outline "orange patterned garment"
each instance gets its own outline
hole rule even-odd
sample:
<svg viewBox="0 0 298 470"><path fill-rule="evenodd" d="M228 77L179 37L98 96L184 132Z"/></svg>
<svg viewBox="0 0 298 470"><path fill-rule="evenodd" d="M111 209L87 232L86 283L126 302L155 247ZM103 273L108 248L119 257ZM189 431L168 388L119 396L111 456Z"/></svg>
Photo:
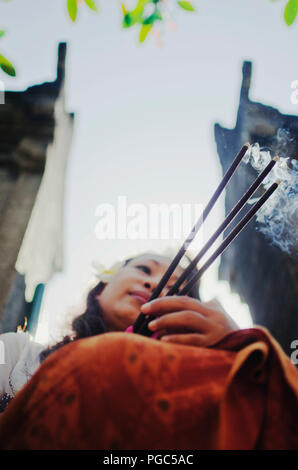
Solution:
<svg viewBox="0 0 298 470"><path fill-rule="evenodd" d="M42 365L29 382L17 395L0 418L0 449L102 449L107 450L168 449L298 449L298 372L278 344L263 327L231 332L214 347L205 348L172 344L147 338L136 334L118 333L109 333L73 342L52 354Z"/></svg>

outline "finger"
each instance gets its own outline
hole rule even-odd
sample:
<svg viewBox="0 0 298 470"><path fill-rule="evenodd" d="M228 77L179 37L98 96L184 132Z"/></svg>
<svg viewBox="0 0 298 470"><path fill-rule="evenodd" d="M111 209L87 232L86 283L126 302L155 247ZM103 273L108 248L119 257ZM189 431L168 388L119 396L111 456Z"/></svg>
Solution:
<svg viewBox="0 0 298 470"><path fill-rule="evenodd" d="M208 308L219 311L227 315L227 313L224 308L216 298L213 299L207 302L202 303Z"/></svg>
<svg viewBox="0 0 298 470"><path fill-rule="evenodd" d="M181 331L201 332L205 332L209 330L210 326L210 322L202 315L197 312L185 310L185 311L172 312L161 316L152 321L148 324L148 328L152 331L155 331L163 329Z"/></svg>
<svg viewBox="0 0 298 470"><path fill-rule="evenodd" d="M221 304L216 298L213 299L207 302L205 302L206 305L215 311L219 312L223 314L227 321L229 321L230 326L235 329L239 329L239 327L232 317L231 317Z"/></svg>
<svg viewBox="0 0 298 470"><path fill-rule="evenodd" d="M155 332L157 339L159 339L163 336L165 336L171 333L172 332L170 332L166 330L157 330L159 331Z"/></svg>
<svg viewBox="0 0 298 470"><path fill-rule="evenodd" d="M181 344L193 346L198 346L203 347L208 345L208 337L205 335L194 333L196 334L179 334L167 335L160 338L161 342L162 341L173 343Z"/></svg>
<svg viewBox="0 0 298 470"><path fill-rule="evenodd" d="M223 308L219 301L215 298L214 298L209 301L203 303L207 306L212 307L219 309L223 309Z"/></svg>
<svg viewBox="0 0 298 470"><path fill-rule="evenodd" d="M199 300L185 296L165 296L142 305L141 308L142 313L147 314L158 315L163 313L167 313L182 310L192 310L197 312L205 316L210 316L208 315L214 314L214 309L209 308L201 303Z"/></svg>

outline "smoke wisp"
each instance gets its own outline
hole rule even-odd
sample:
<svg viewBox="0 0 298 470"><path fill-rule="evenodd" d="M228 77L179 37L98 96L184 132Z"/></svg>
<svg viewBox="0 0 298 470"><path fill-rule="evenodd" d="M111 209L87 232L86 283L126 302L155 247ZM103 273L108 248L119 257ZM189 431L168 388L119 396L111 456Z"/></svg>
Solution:
<svg viewBox="0 0 298 470"><path fill-rule="evenodd" d="M273 194L257 213L257 222L258 230L264 234L273 244L285 252L293 256L298 256L298 161L282 155L286 155L286 146L292 140L289 134L286 130L280 129L275 137L276 143L274 150L279 152L279 160L265 179L263 183L264 188L268 189L271 184L280 179L280 185ZM269 150L260 148L259 144L255 143L249 149L244 158L244 162L251 165L259 174L265 168L272 158ZM249 203L255 202L258 198L252 198Z"/></svg>

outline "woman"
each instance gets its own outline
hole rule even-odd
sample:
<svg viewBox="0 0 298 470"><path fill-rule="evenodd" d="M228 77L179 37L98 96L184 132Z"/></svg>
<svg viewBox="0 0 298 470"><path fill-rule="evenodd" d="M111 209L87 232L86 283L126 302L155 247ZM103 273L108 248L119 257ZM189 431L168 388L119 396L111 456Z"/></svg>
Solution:
<svg viewBox="0 0 298 470"><path fill-rule="evenodd" d="M165 293L182 271L181 267L177 268L160 298L145 304L170 262L163 257L147 254L128 260L106 285L99 284L89 295L87 311L74 321L75 341L67 337L58 351L49 350L41 356L50 355L3 413L0 422L0 449L271 449L298 449L298 375L295 368L269 333L261 327L239 331L225 314L213 305L201 303L196 297L165 297ZM157 317L150 325L151 330L158 333L159 341L136 334L122 333L139 315L140 309Z"/></svg>
<svg viewBox="0 0 298 470"><path fill-rule="evenodd" d="M132 259L127 259L117 273L107 282L100 281L88 294L86 311L74 320L72 325L75 335L65 337L62 341L51 347L44 350L43 346L32 341L28 334L7 333L0 336L0 340L4 343L6 355L4 364L0 365L0 411L3 411L11 400L37 370L41 362L50 354L64 345L75 340L112 331L125 331L134 321L140 312L140 308L145 304L151 295L152 291L168 267L170 259L164 256L159 256L155 254L144 254ZM172 297L161 299L153 304L152 315L162 315L162 323L152 324L151 328L158 332L158 337L165 341L185 342L189 344L195 344L210 345L226 333L237 327L233 322L220 308L216 303L202 304L199 300L198 285L191 290L190 295L193 299ZM163 295L183 271L183 267L178 266L172 276L162 294ZM207 321L206 312L212 313ZM172 334L166 338L166 333Z"/></svg>

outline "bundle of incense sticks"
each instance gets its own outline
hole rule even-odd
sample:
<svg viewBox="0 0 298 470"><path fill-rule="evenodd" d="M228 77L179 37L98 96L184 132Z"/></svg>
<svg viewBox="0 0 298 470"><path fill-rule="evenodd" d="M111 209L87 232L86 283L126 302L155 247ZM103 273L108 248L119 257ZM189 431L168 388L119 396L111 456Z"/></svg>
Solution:
<svg viewBox="0 0 298 470"><path fill-rule="evenodd" d="M186 295L207 269L221 254L237 236L276 189L278 186L279 182L274 183L253 206L224 240L219 247L209 258L196 274L192 277L180 292L178 290L179 286L185 281L196 267L197 263L209 249L218 237L228 226L244 206L251 196L257 189L279 159L275 156L226 217L222 223L209 239L200 251L169 291L167 295ZM250 144L245 144L240 150L205 208L201 216L186 239L152 294L148 302L158 297L162 291L191 242L194 238L202 224L204 222L221 193L226 186L248 149ZM148 324L154 317L140 313L133 326L133 332L148 336L153 334L148 328Z"/></svg>

